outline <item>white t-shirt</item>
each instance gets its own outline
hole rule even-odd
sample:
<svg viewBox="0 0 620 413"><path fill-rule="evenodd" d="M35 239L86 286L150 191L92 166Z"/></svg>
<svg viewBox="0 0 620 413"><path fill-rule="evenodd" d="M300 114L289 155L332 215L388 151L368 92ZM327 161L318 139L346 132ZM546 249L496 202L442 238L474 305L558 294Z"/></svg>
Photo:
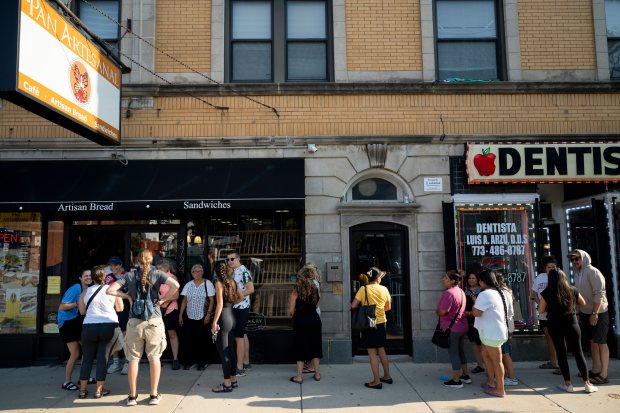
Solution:
<svg viewBox="0 0 620 413"><path fill-rule="evenodd" d="M538 274L534 280L532 287L532 291L536 293L539 299L541 298L541 293L546 289L548 282L548 274L545 272ZM547 312L537 314L539 320L547 320Z"/></svg>
<svg viewBox="0 0 620 413"><path fill-rule="evenodd" d="M205 318L205 313L204 309L206 296L214 297L216 293L212 281L206 280L197 287L196 286L193 280L185 284L181 293L181 295L187 297L187 303L186 310L188 318L194 320L199 320ZM206 284L206 292L205 289L205 282Z"/></svg>
<svg viewBox="0 0 620 413"><path fill-rule="evenodd" d="M481 337L490 340L508 340L508 332L503 302L497 290L493 288L482 290L478 296L473 307L483 312L480 317L475 317L474 327L479 331ZM506 291L502 291L506 301L508 316L510 319L512 296Z"/></svg>
<svg viewBox="0 0 620 413"><path fill-rule="evenodd" d="M118 317L114 305L116 296L107 295L106 292L109 286L105 284L92 300L87 310L83 324L114 323L118 323ZM91 297L100 286L101 285L94 285L87 288L84 298L84 304L86 305Z"/></svg>

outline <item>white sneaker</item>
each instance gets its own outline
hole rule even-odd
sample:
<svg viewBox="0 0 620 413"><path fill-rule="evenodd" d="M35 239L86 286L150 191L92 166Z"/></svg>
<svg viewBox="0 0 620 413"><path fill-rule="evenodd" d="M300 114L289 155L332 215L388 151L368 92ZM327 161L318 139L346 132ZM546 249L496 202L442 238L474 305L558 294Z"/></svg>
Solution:
<svg viewBox="0 0 620 413"><path fill-rule="evenodd" d="M513 378L505 377L504 382L505 386L515 386L519 385L519 381L517 378Z"/></svg>
<svg viewBox="0 0 620 413"><path fill-rule="evenodd" d="M113 361L110 365L107 370L107 373L110 374L117 372L121 369L120 363L116 361Z"/></svg>
<svg viewBox="0 0 620 413"><path fill-rule="evenodd" d="M592 384L590 383L586 383L585 386L585 393L592 393L598 391L598 388Z"/></svg>
<svg viewBox="0 0 620 413"><path fill-rule="evenodd" d="M570 385L562 384L558 386L559 389L565 391L569 393L573 393L574 392L574 388L573 388L572 384Z"/></svg>
<svg viewBox="0 0 620 413"><path fill-rule="evenodd" d="M121 375L127 375L128 373L128 362L125 362L123 366L121 371Z"/></svg>

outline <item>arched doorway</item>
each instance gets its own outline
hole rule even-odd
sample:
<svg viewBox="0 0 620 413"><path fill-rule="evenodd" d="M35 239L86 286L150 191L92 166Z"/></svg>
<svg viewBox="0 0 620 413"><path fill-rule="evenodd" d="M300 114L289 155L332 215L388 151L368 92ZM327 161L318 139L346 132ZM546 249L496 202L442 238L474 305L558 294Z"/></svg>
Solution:
<svg viewBox="0 0 620 413"><path fill-rule="evenodd" d="M388 354L412 354L411 314L409 248L409 236L407 227L395 223L383 222L371 222L350 227L349 231L350 261L350 276L351 300L361 286L359 275L367 272L370 267L375 266L385 271L387 274L381 283L388 288L392 299L392 310L387 313L387 337L386 350ZM353 355L366 354L366 350L358 347L359 338L356 333L352 332Z"/></svg>

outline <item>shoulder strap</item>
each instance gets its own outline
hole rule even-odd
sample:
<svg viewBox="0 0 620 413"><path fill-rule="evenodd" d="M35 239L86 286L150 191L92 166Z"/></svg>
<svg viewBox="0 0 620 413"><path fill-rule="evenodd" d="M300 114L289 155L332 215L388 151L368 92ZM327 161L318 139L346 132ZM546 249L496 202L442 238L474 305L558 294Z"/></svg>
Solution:
<svg viewBox="0 0 620 413"><path fill-rule="evenodd" d="M459 307L452 320L448 328L451 329L453 326L459 314L463 304L464 298L464 292L462 292L462 296L463 296L460 302Z"/></svg>
<svg viewBox="0 0 620 413"><path fill-rule="evenodd" d="M368 298L367 291L366 287L368 286L364 285L364 290L365 294L364 305L368 305Z"/></svg>
<svg viewBox="0 0 620 413"><path fill-rule="evenodd" d="M90 304L94 298L99 292L103 287L103 285L100 285L98 289L94 292L92 296L91 296L86 304L85 314L87 312Z"/></svg>

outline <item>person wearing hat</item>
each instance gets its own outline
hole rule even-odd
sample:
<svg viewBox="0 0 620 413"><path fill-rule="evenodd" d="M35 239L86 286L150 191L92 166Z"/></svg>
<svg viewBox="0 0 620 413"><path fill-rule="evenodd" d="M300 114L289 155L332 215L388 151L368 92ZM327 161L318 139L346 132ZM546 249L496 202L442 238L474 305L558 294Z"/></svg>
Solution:
<svg viewBox="0 0 620 413"><path fill-rule="evenodd" d="M609 326L608 304L606 294L605 278L599 270L591 264L591 258L588 253L577 248L568 254L573 269L575 280L575 285L585 301L585 305L580 306L579 320L583 336L590 341L593 366L590 372L590 381L594 384L608 384L609 349L607 343L607 338Z"/></svg>
<svg viewBox="0 0 620 413"><path fill-rule="evenodd" d="M112 256L108 261L108 266L110 271L107 275L105 281L105 285L111 285L126 273L122 266L122 260L117 256ZM121 374L126 375L128 370L128 365L126 361L121 369L119 351L117 351L112 354L112 362L108 368L107 373L110 374L121 371ZM120 328L123 334L126 334L127 321L128 323L130 305L128 300L123 300L123 310L117 313Z"/></svg>
<svg viewBox="0 0 620 413"><path fill-rule="evenodd" d="M358 290L351 305L351 311L363 304L375 304L376 328L367 330L361 332L361 337L360 346L366 348L368 353L373 379L371 382L364 383L365 387L373 389L381 389L384 383L390 384L394 383L389 370L389 362L385 351L386 333L386 327L387 319L385 313L391 309L391 297L387 288L381 285L381 279L387 274L374 266L366 274L369 281L368 285ZM384 375L380 378L377 357L378 355L383 368Z"/></svg>

